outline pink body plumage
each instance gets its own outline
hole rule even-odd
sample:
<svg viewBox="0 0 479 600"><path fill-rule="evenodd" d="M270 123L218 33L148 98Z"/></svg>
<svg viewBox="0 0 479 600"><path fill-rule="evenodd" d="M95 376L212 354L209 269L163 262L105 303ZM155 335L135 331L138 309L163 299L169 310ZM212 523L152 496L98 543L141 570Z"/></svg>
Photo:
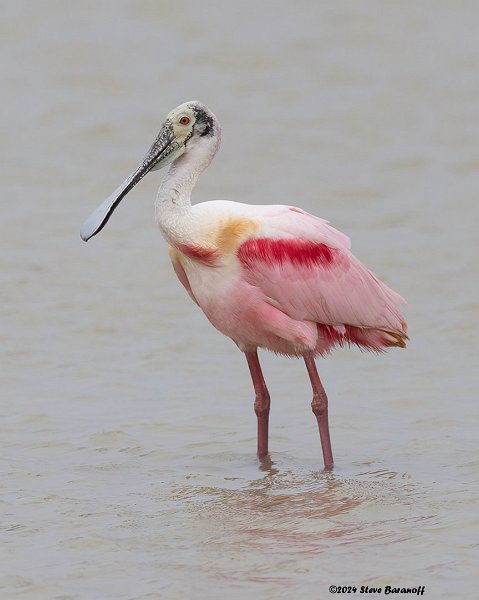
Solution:
<svg viewBox="0 0 479 600"><path fill-rule="evenodd" d="M261 347L286 355L296 356L308 351L323 355L336 346L353 343L367 350L381 351L390 346L404 347L406 338L406 324L397 306L405 301L374 276L349 250L349 239L324 221L297 208L285 207L250 207L248 213L219 218L221 224L212 239L225 241L222 232L227 227L229 235L229 255L218 242L214 247L177 247L173 262L180 280L215 327L230 337L244 350ZM203 213L209 203L192 207ZM218 203L217 208L225 209L229 203ZM255 223L250 229L247 223Z"/></svg>

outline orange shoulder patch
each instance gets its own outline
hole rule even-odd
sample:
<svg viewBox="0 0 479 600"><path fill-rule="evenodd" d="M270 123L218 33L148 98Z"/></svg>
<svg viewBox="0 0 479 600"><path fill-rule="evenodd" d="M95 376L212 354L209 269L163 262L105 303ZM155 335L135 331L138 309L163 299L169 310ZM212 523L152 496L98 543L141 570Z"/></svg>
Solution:
<svg viewBox="0 0 479 600"><path fill-rule="evenodd" d="M230 217L220 225L216 239L215 244L222 254L230 254L235 251L246 237L259 229L259 223L255 220L247 218L238 218Z"/></svg>

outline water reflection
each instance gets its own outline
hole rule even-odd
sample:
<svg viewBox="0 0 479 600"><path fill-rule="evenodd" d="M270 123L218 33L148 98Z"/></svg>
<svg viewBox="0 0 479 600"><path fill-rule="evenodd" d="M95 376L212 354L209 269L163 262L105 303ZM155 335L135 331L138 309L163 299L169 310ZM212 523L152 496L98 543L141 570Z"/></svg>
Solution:
<svg viewBox="0 0 479 600"><path fill-rule="evenodd" d="M186 486L175 490L174 497L176 501L184 502L195 516L208 522L212 530L227 524L231 533L242 536L242 545L257 546L273 540L278 544L294 547L299 544L301 552L320 552L327 538L348 537L354 541L363 538L395 537L390 528L381 529L382 520L377 519L383 508L394 507L396 520L404 517L404 508L422 494L409 479L408 475L385 470L364 471L352 477L346 477L325 471L309 471L295 464L284 469L270 457L266 457L257 466L262 476L248 480L237 480L238 487L232 489L226 486ZM367 513L374 510L376 517L373 521L360 519L361 513Z"/></svg>
<svg viewBox="0 0 479 600"><path fill-rule="evenodd" d="M329 557L341 554L346 545L349 552L361 553L364 543L381 546L411 540L419 534L418 523L427 520L433 524L436 514L415 514L411 516L409 505L422 495L422 491L405 475L393 471L376 469L346 476L330 472L309 470L282 456L277 460L268 457L259 462L258 469L260 476L235 481L236 489L230 489L231 478L221 485L199 487L187 486L175 490L174 497L192 516L196 528L203 532L205 549L215 560L214 568L207 567L209 577L231 581L274 582L288 586L293 585L309 571L309 561L326 552ZM240 568L229 563L238 552L247 557ZM267 554L270 560L269 573L262 573L262 558ZM293 573L288 566L294 559L296 567ZM271 568L271 560L278 561L276 570ZM297 569L297 559L301 561L301 573Z"/></svg>

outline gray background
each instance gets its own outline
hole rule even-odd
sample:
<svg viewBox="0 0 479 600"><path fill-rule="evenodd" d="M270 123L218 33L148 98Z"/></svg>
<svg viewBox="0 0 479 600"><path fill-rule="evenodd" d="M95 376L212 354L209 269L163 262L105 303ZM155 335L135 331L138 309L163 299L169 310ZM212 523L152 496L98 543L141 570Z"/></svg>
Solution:
<svg viewBox="0 0 479 600"><path fill-rule="evenodd" d="M2 3L1 40L2 107L0 257L2 384L1 597L29 599L272 598L329 598L329 585L426 586L426 598L462 598L474 596L473 553L477 548L477 252L479 161L478 3L473 1L327 2L50 1ZM352 238L355 255L409 301L410 346L381 356L343 350L318 363L329 396L333 448L337 465L333 474L324 474L307 376L302 362L261 354L272 397L271 463L257 464L252 390L245 362L233 343L214 330L178 284L153 217L153 201L161 175L151 174L127 197L102 234L85 245L78 236L82 220L127 176L152 142L168 110L192 98L207 103L223 124L223 149L196 189L195 201L221 198L248 202L296 204L327 219Z"/></svg>

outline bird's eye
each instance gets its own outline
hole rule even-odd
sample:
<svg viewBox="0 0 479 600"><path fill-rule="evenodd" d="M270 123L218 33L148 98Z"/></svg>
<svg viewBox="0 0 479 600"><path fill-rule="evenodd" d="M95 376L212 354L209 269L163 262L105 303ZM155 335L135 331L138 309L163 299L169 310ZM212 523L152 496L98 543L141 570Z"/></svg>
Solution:
<svg viewBox="0 0 479 600"><path fill-rule="evenodd" d="M184 116L179 119L179 123L182 125L188 125L190 122L190 118L186 116Z"/></svg>

